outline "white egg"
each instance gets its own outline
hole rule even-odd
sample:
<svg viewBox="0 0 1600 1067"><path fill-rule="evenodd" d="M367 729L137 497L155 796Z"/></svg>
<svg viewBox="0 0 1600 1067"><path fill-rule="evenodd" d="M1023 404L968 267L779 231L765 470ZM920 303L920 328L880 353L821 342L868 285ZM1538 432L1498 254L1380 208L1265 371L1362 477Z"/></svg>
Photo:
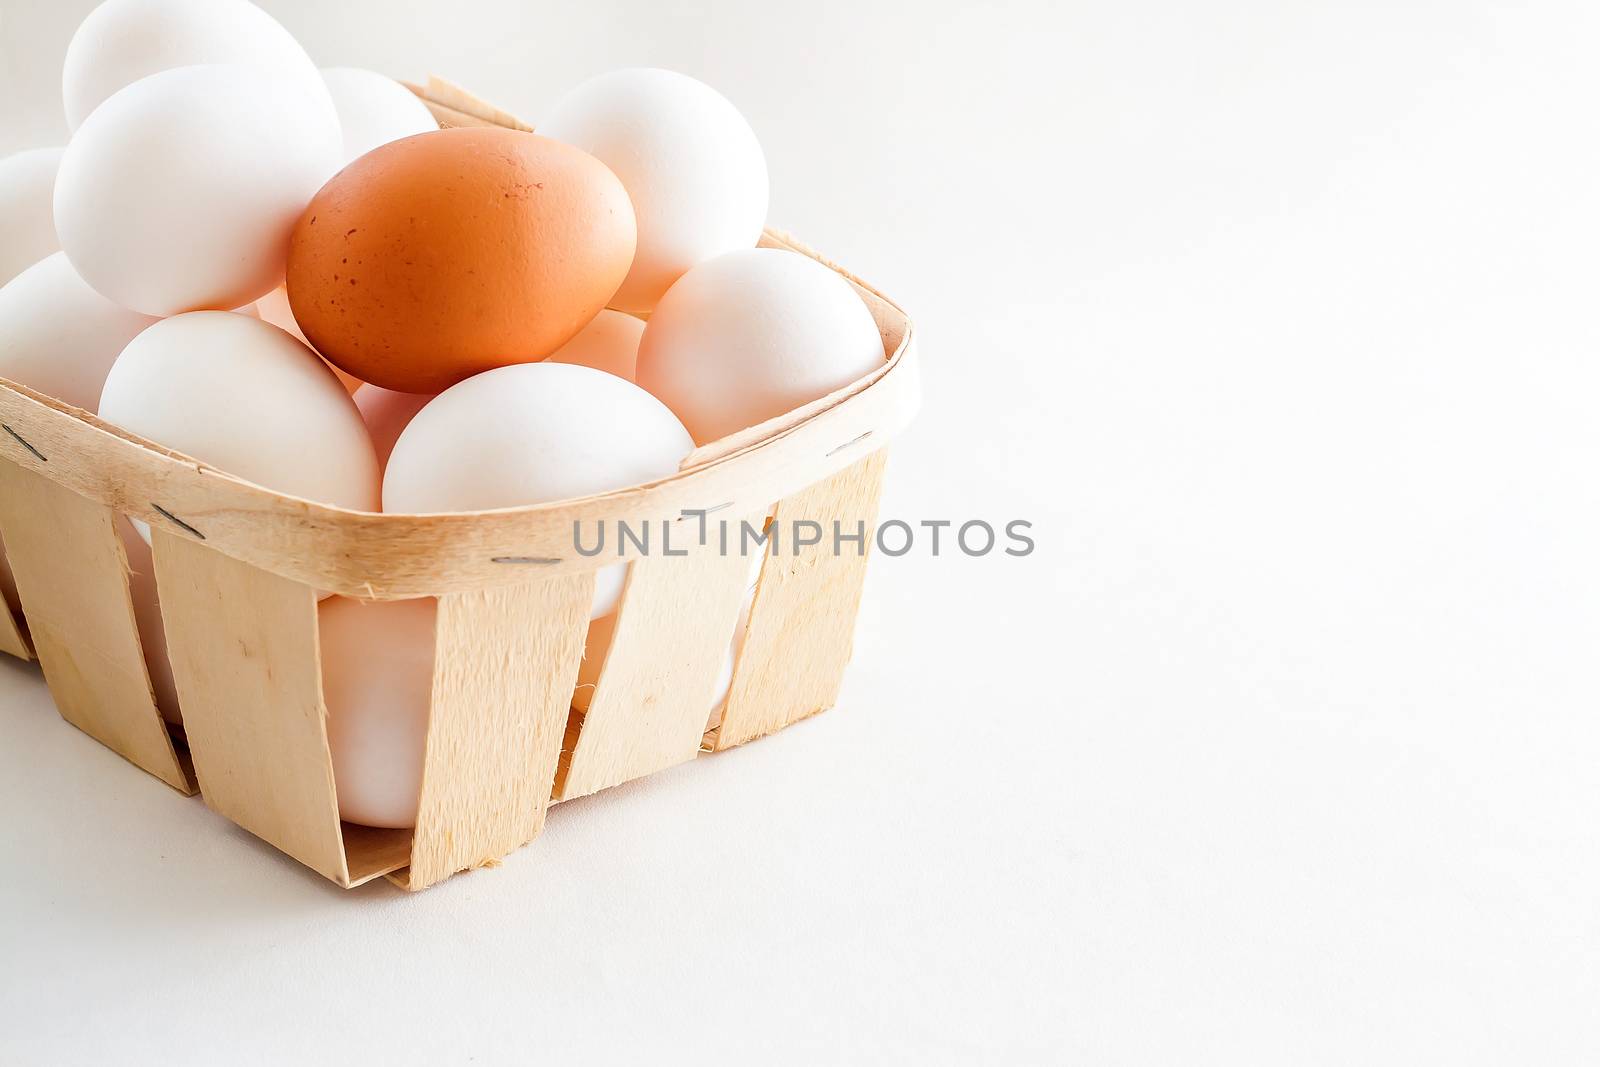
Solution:
<svg viewBox="0 0 1600 1067"><path fill-rule="evenodd" d="M368 384L362 384L352 395L371 437L380 467L385 468L396 441L415 415L432 399L431 395L404 393Z"/></svg>
<svg viewBox="0 0 1600 1067"><path fill-rule="evenodd" d="M753 586L747 593L737 620L733 637L718 680L706 726L708 730L719 724L725 711L738 656L742 652L748 629L755 591Z"/></svg>
<svg viewBox="0 0 1600 1067"><path fill-rule="evenodd" d="M324 361L284 331L260 320L226 312L197 312L166 319L144 330L117 358L105 383L98 413L107 421L238 477L285 494L347 509L374 511L378 509L380 476L372 446L356 406Z"/></svg>
<svg viewBox="0 0 1600 1067"><path fill-rule="evenodd" d="M546 361L587 366L613 374L630 382L634 381L639 346L645 324L640 318L610 309L602 311L574 337L548 357Z"/></svg>
<svg viewBox="0 0 1600 1067"><path fill-rule="evenodd" d="M458 512L509 507L582 497L652 481L674 474L692 446L688 433L668 409L640 388L611 374L581 366L537 362L500 368L471 377L439 394L412 419L393 449L383 480L384 511L406 513ZM591 618L614 611L627 570L623 563L599 571ZM615 551L616 530L607 530L606 551Z"/></svg>
<svg viewBox="0 0 1600 1067"><path fill-rule="evenodd" d="M131 521L119 518L117 526L129 567L129 588L137 629L153 692L158 708L167 721L176 724L182 723L175 680L169 657L160 608L151 548L139 535Z"/></svg>
<svg viewBox="0 0 1600 1067"><path fill-rule="evenodd" d="M108 372L128 342L158 320L115 305L86 285L77 275L63 253L58 252L43 259L0 288L0 376L87 411L96 411ZM22 610L12 571L0 545L0 594L14 614ZM143 628L144 620L136 591L135 606ZM152 677L157 661L152 659ZM159 664L165 665L164 650Z"/></svg>
<svg viewBox="0 0 1600 1067"><path fill-rule="evenodd" d="M343 132L344 151L342 166L380 146L405 137L439 129L439 123L418 97L394 80L374 72L357 68L340 67L323 69L321 73L336 108Z"/></svg>
<svg viewBox="0 0 1600 1067"><path fill-rule="evenodd" d="M610 303L613 308L635 312L651 311L668 287L689 268L727 251L754 246L760 237L768 208L768 174L762 149L748 122L729 101L704 83L669 70L639 68L619 70L589 79L562 97L539 126L539 134L577 146L600 159L616 174L631 198L639 230L633 267Z"/></svg>
<svg viewBox="0 0 1600 1067"><path fill-rule="evenodd" d="M676 413L701 445L787 412L856 381L880 366L886 358L881 336L865 304L844 277L803 255L778 249L750 249L729 253L695 268L674 285L652 315L641 342L636 380Z"/></svg>
<svg viewBox="0 0 1600 1067"><path fill-rule="evenodd" d="M154 316L194 310L235 308L266 295L283 281L290 231L311 198L335 166L339 150L337 132L285 94L271 77L242 66L194 66L156 73L118 91L91 114L71 140L61 162L54 195L55 224L64 250L86 282L117 303Z"/></svg>
<svg viewBox="0 0 1600 1067"><path fill-rule="evenodd" d="M283 85L285 92L298 95L318 112L324 123L337 123L332 102L312 60L292 36L266 12L245 0L105 0L84 19L68 45L62 75L63 99L70 129L76 130L101 103L137 80L162 71L202 64L226 64L254 68Z"/></svg>
<svg viewBox="0 0 1600 1067"><path fill-rule="evenodd" d="M53 216L52 200L58 164L65 149L54 147L23 151L0 159L0 285L4 284L35 263L59 249Z"/></svg>
<svg viewBox="0 0 1600 1067"><path fill-rule="evenodd" d="M432 598L370 603L332 596L319 606L320 644L328 736L340 816L349 822L382 827L411 827L416 822L424 764L434 658L436 602Z"/></svg>
<svg viewBox="0 0 1600 1067"><path fill-rule="evenodd" d="M158 319L125 309L101 296L81 279L63 253L56 252L29 268L0 289L0 376L90 412L97 410L103 386L111 367L127 344Z"/></svg>

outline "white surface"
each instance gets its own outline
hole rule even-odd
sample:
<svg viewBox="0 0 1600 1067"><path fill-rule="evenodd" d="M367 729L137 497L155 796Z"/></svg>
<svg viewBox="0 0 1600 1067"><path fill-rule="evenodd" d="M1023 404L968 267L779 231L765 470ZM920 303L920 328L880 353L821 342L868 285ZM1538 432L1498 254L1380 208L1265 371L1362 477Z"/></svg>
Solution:
<svg viewBox="0 0 1600 1067"><path fill-rule="evenodd" d="M454 76L532 117L567 85L606 66L657 62L704 78L744 108L768 149L776 219L903 299L923 329L928 407L892 462L887 517L1034 519L1040 550L1030 559L879 559L842 707L770 740L557 810L534 847L414 898L377 885L345 895L59 723L31 669L0 665L0 1059L21 1063L511 1062L1563 1063L1596 1060L1600 882L1600 550L1595 292L1600 8L1557 2L873 5L362 3L271 3L321 62ZM60 140L53 64L83 3L4 3L2 134L16 147Z"/></svg>

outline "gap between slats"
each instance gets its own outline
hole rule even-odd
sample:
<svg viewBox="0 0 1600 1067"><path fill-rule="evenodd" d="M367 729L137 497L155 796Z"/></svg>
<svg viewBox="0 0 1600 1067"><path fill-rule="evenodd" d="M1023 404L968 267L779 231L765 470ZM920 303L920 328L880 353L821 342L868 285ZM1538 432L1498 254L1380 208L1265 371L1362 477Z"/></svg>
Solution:
<svg viewBox="0 0 1600 1067"><path fill-rule="evenodd" d="M694 758L698 752L747 584L750 562L735 550L723 555L714 531L701 546L693 523L678 527L685 543L676 548L689 554L669 557L658 544L658 554L633 563L600 676L557 784L557 799L570 799L631 780ZM758 527L763 516L747 516ZM737 530L738 517L728 521Z"/></svg>

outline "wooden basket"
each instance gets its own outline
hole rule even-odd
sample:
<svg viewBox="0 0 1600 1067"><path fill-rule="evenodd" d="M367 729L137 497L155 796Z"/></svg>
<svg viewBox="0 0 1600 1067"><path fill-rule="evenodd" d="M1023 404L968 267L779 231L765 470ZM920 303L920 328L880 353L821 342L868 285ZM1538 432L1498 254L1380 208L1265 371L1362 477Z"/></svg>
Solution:
<svg viewBox="0 0 1600 1067"><path fill-rule="evenodd" d="M756 526L769 516L782 531L807 520L872 537L887 441L911 419L919 397L910 321L891 302L842 270L869 307L884 339L886 364L865 379L801 409L694 451L671 478L617 492L532 507L424 516L354 512L289 497L228 475L21 386L0 380L0 530L16 580L32 646L62 717L181 792L199 792L211 808L341 885L354 886L381 875L411 890L495 860L538 835L549 806L771 733L833 704L849 654L867 555L823 542L765 555L720 727L705 733L706 716L748 583L748 560L696 542L697 511ZM437 597L436 652L420 809L414 831L341 824L326 730L315 589L368 600ZM597 570L618 558L576 554L573 523L601 524L685 524L684 556L643 555L628 545L629 572L610 649L586 712L570 709ZM118 514L152 526L155 575L185 725L170 730L156 708L135 622ZM525 125L437 79L416 90L444 125ZM30 645L8 612L0 611L0 650L28 658ZM819 256L770 230L761 244Z"/></svg>

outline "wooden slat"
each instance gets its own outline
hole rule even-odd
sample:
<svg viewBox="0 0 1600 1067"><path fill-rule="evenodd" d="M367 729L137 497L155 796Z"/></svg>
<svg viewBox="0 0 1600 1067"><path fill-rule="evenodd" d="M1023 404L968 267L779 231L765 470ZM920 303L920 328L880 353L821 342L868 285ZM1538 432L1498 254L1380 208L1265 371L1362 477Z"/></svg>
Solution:
<svg viewBox="0 0 1600 1067"><path fill-rule="evenodd" d="M422 889L458 871L490 864L535 837L543 827L582 649L594 587L592 571L484 591L439 597L435 669L421 799L408 873L393 880L409 889Z"/></svg>
<svg viewBox="0 0 1600 1067"><path fill-rule="evenodd" d="M377 828L346 822L341 825L348 873L346 887L353 887L382 876L404 869L409 863L413 833L410 829Z"/></svg>
<svg viewBox="0 0 1600 1067"><path fill-rule="evenodd" d="M157 709L140 645L129 588L127 560L115 524L121 520L112 511L15 464L0 461L0 523L35 648L51 692L62 717L161 780L186 793L193 791L175 752L169 732Z"/></svg>
<svg viewBox="0 0 1600 1067"><path fill-rule="evenodd" d="M209 807L341 885L351 881L342 839L322 698L315 593L308 587L230 559L188 537L154 531L155 566L169 648L190 747L202 794Z"/></svg>
<svg viewBox="0 0 1600 1067"><path fill-rule="evenodd" d="M426 86L403 81L400 83L423 101L443 128L468 126L495 127L531 132L532 127L509 113L484 101L455 83L436 75L430 75Z"/></svg>
<svg viewBox="0 0 1600 1067"><path fill-rule="evenodd" d="M33 656L32 650L8 604L0 602L0 652L25 660L31 660ZM4 557L3 537L0 537L0 568L9 566Z"/></svg>
<svg viewBox="0 0 1600 1067"><path fill-rule="evenodd" d="M722 554L714 525L709 528L708 545L697 546L698 524L692 519L675 527L684 531L688 557L657 554L632 565L609 649L564 774L557 782L557 797L566 800L619 784L694 758L698 753L716 687L746 587L751 562L734 550ZM765 512L746 518L758 529ZM731 518L730 527L737 532L739 519Z"/></svg>
<svg viewBox="0 0 1600 1067"><path fill-rule="evenodd" d="M867 562L867 552L857 554L850 544L840 553L833 552L832 525L836 519L846 533L855 533L857 521L864 523L867 546L872 542L886 453L881 449L856 464L779 503L772 523L780 538L780 551L765 560L722 722L715 736L718 751L772 733L802 718L833 706L851 653L855 623ZM793 552L791 540L796 522L820 522L824 532L822 543Z"/></svg>

